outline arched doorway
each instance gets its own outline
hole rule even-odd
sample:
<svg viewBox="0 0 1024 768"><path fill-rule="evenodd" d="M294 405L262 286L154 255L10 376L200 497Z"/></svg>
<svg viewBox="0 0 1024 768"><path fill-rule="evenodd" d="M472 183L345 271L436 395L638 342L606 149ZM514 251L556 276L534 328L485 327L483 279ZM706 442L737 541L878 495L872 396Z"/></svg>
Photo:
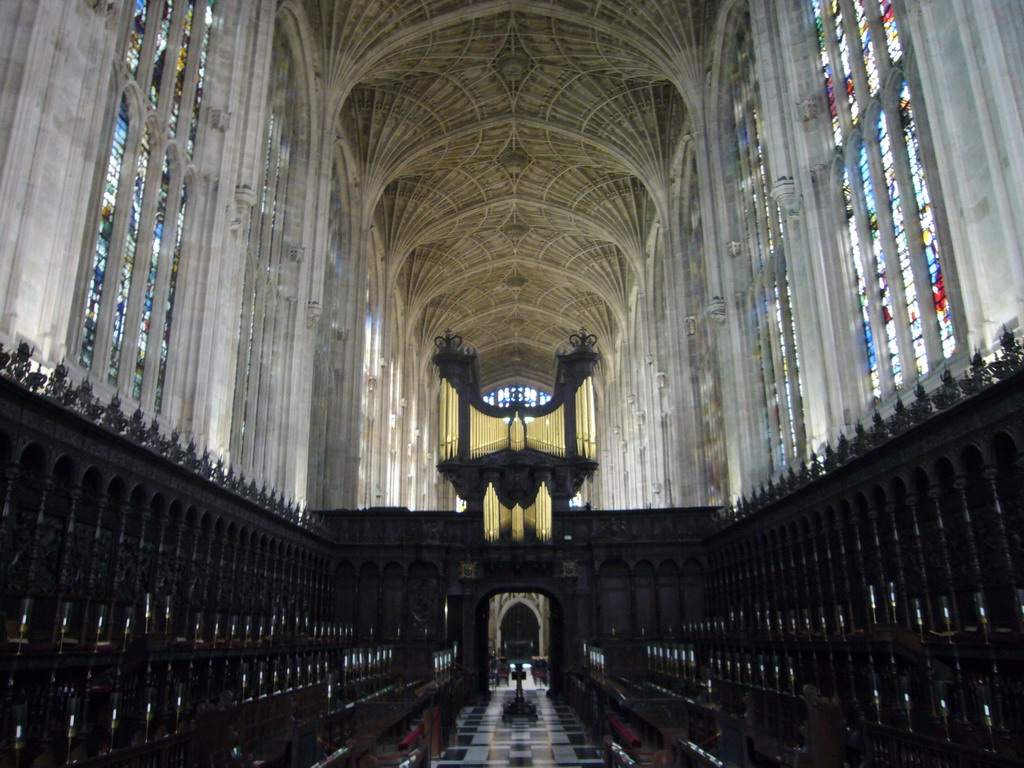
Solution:
<svg viewBox="0 0 1024 768"><path fill-rule="evenodd" d="M568 641L561 598L550 590L533 585L518 587L492 587L476 599L472 617L473 625L464 636L473 638L472 648L467 648L466 660L477 669L478 686L481 693L488 692L491 652L499 653L509 637L534 640L535 656L543 656L548 669L548 684L550 695L557 695L561 689L561 682Z"/></svg>
<svg viewBox="0 0 1024 768"><path fill-rule="evenodd" d="M550 639L549 602L546 596L537 592L523 593L504 592L493 595L489 600L488 638L489 652L500 655L509 641L529 642L534 657L547 657Z"/></svg>

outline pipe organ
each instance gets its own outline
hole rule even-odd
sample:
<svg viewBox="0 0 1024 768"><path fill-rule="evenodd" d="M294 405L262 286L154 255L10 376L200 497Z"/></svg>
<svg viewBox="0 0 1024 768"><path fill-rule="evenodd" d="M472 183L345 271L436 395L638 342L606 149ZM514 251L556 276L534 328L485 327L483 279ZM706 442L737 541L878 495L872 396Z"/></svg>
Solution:
<svg viewBox="0 0 1024 768"><path fill-rule="evenodd" d="M553 533L553 512L566 510L585 480L597 469L597 445L593 372L601 356L596 350L596 337L583 331L570 337L570 350L556 356L555 384L549 401L540 406L518 400L495 406L483 400L478 379L476 351L462 344L462 338L449 332L435 339L436 351L433 359L441 379L438 414L438 468L465 502L467 514L481 514L485 541L550 541Z"/></svg>
<svg viewBox="0 0 1024 768"><path fill-rule="evenodd" d="M509 447L511 429L509 423L503 418L485 414L475 408L470 407L470 450L472 459Z"/></svg>
<svg viewBox="0 0 1024 768"><path fill-rule="evenodd" d="M442 460L452 458L458 455L459 448L458 439L458 396L456 391L447 380L442 379L441 384L439 414L439 434L440 438L439 455Z"/></svg>
<svg viewBox="0 0 1024 768"><path fill-rule="evenodd" d="M575 400L577 419L577 453L588 458L596 458L597 453L594 408L594 393L592 377L588 377L577 390L575 394Z"/></svg>
<svg viewBox="0 0 1024 768"><path fill-rule="evenodd" d="M564 406L560 406L553 412L547 415L535 418L526 426L526 443L527 447L561 456L565 454ZM590 381L589 377L585 383Z"/></svg>

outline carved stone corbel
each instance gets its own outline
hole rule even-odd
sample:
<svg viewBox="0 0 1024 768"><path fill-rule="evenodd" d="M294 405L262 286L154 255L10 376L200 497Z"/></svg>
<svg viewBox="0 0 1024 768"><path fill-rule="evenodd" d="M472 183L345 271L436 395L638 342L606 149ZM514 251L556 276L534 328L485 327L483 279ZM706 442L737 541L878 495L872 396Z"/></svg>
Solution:
<svg viewBox="0 0 1024 768"><path fill-rule="evenodd" d="M234 204L234 209L232 217L229 224L229 228L233 233L237 233L241 228L249 212L256 202L256 193L250 185L242 184L235 187Z"/></svg>

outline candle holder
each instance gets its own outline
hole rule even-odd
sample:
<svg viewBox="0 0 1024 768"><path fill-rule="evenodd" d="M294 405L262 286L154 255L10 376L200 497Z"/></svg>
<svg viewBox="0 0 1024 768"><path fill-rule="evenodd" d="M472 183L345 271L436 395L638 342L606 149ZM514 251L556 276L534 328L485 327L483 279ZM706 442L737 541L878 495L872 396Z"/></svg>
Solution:
<svg viewBox="0 0 1024 768"><path fill-rule="evenodd" d="M975 689L982 721L989 735L990 742L994 747L994 735L993 720L991 710L991 702L988 685L978 685Z"/></svg>
<svg viewBox="0 0 1024 768"><path fill-rule="evenodd" d="M950 609L949 597L943 594L940 598L940 603L945 630L949 643L952 644L952 617Z"/></svg>
<svg viewBox="0 0 1024 768"><path fill-rule="evenodd" d="M115 742L116 734L119 724L119 712L121 696L120 692L114 692L111 697L111 712L110 735L110 750L115 749Z"/></svg>
<svg viewBox="0 0 1024 768"><path fill-rule="evenodd" d="M67 763L71 763L71 755L73 747L73 741L77 733L76 713L72 712L69 716L68 720L67 739ZM73 698L71 701L75 701Z"/></svg>
<svg viewBox="0 0 1024 768"><path fill-rule="evenodd" d="M63 648L67 635L71 604L65 601L60 604L60 612L61 616L58 649L58 653L63 653Z"/></svg>
<svg viewBox="0 0 1024 768"><path fill-rule="evenodd" d="M877 723L881 723L881 702L879 677L877 673L871 670L870 675L872 694L872 702L875 710Z"/></svg>
<svg viewBox="0 0 1024 768"><path fill-rule="evenodd" d="M97 611L95 635L94 652L98 652L103 642L103 637L105 625L105 620L106 610L104 605L97 604Z"/></svg>
<svg viewBox="0 0 1024 768"><path fill-rule="evenodd" d="M913 732L912 719L911 715L912 707L909 679L901 676L899 679L900 697L900 702L905 714L907 721L907 728L909 732Z"/></svg>
<svg viewBox="0 0 1024 768"><path fill-rule="evenodd" d="M32 598L24 598L21 602L20 612L19 633L17 653L20 655L24 646L27 642L26 638L32 607Z"/></svg>
<svg viewBox="0 0 1024 768"><path fill-rule="evenodd" d="M985 642L989 643L989 622L985 605L983 592L977 590L974 594L974 600L977 614L984 636Z"/></svg>
<svg viewBox="0 0 1024 768"><path fill-rule="evenodd" d="M920 599L915 597L912 601L912 606L915 619L917 626L918 633L923 643L924 640L924 622Z"/></svg>
<svg viewBox="0 0 1024 768"><path fill-rule="evenodd" d="M124 640L126 643L132 638L133 632L132 625L133 621L134 607L130 605L125 607L124 616Z"/></svg>
<svg viewBox="0 0 1024 768"><path fill-rule="evenodd" d="M24 726L21 722L14 725L14 731L12 744L15 754L15 768L20 768L20 756L21 752L25 746L24 730Z"/></svg>

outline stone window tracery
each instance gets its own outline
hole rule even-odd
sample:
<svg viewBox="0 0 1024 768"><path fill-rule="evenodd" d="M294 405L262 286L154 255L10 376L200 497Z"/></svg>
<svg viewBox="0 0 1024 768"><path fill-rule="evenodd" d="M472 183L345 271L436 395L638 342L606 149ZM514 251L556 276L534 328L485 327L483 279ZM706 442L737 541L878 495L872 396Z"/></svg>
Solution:
<svg viewBox="0 0 1024 768"><path fill-rule="evenodd" d="M298 288L298 274L302 258L301 237L296 230L305 199L303 179L308 149L303 137L305 105L297 61L287 32L278 26L273 42L266 128L262 144L261 177L246 234L246 256L239 319L231 445L233 457L248 471L265 476L272 473L273 449L258 439L285 410L288 394L287 351L297 329L295 307Z"/></svg>
<svg viewBox="0 0 1024 768"><path fill-rule="evenodd" d="M749 261L749 319L756 379L765 401L761 412L761 428L768 445L772 469L778 471L801 454L805 442L800 365L786 254L786 213L774 195L754 73L753 50L748 28L743 25L737 33L735 68L730 90L736 146L735 158L738 184L736 201Z"/></svg>
<svg viewBox="0 0 1024 768"><path fill-rule="evenodd" d="M897 20L890 0L810 0L816 28L820 63L829 106L835 147L845 164L839 183L846 220L846 245L853 268L868 378L874 399L878 401L930 371L957 351L957 341L943 272L940 246L927 176L922 160L910 88L903 73L904 52Z"/></svg>
<svg viewBox="0 0 1024 768"><path fill-rule="evenodd" d="M130 13L121 56L116 60L122 83L114 114L96 215L96 233L90 255L91 265L81 290L82 306L78 330L78 364L99 375L125 395L160 413L163 407L174 303L187 223L188 180L197 127L215 0L136 0Z"/></svg>

